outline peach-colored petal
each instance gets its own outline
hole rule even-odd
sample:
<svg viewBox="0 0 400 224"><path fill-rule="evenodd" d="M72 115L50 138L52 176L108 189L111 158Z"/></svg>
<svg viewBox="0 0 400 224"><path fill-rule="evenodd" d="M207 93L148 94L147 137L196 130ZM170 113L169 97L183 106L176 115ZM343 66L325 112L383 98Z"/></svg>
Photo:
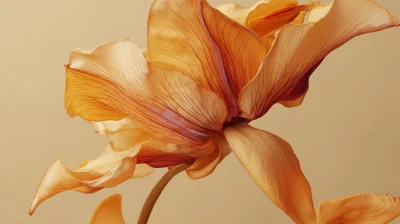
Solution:
<svg viewBox="0 0 400 224"><path fill-rule="evenodd" d="M389 195L385 196L380 196L368 193L362 193L354 196L324 201L319 204L317 211L317 224L337 224L341 223L350 224L381 224L388 223L396 218L400 216L400 198Z"/></svg>
<svg viewBox="0 0 400 224"><path fill-rule="evenodd" d="M147 132L159 138L180 144L187 144L202 145L209 141L222 126L226 117L226 108L224 102L213 92L199 86L192 80L179 72L152 64L147 67L147 62L143 55L142 50L128 40L123 40L100 46L89 52L78 50L71 53L70 63L67 67L67 87L65 96L67 111L72 116L80 116L89 121L98 121L117 120L128 117L132 118Z"/></svg>
<svg viewBox="0 0 400 224"><path fill-rule="evenodd" d="M88 224L125 224L122 214L122 199L121 195L117 194L109 196L105 199L98 205L93 213L90 218Z"/></svg>
<svg viewBox="0 0 400 224"><path fill-rule="evenodd" d="M214 150L208 155L198 158L186 171L188 176L192 179L199 179L207 176L211 174L216 168L218 164L220 164L224 158L230 154L231 150L228 143L223 135L217 135L216 140L218 147Z"/></svg>
<svg viewBox="0 0 400 224"><path fill-rule="evenodd" d="M191 146L182 145L178 145L171 143L158 139L153 138L148 142L143 145L138 156L138 163L145 163L153 167L159 168L160 167L166 167L184 163L190 163L198 158L203 156L208 155L217 147L215 141L210 141L206 144L201 147L203 148L198 148Z"/></svg>
<svg viewBox="0 0 400 224"><path fill-rule="evenodd" d="M109 188L114 187L127 180L133 177L137 160L136 156L141 148L140 144L126 151L111 153L104 153L94 160L85 161L77 170L69 170L59 158L48 168L38 187L28 213L32 214L41 203L51 197L59 193L69 190L73 190L85 193L92 193L104 188Z"/></svg>
<svg viewBox="0 0 400 224"><path fill-rule="evenodd" d="M203 0L155 0L150 11L148 21L148 55L151 62L160 65L178 70L195 81L203 87L213 90L220 97L224 100L227 106L228 115L227 120L230 120L232 116L237 115L237 110L236 101L229 86L225 73L221 57L218 49L208 32L202 17L202 4Z"/></svg>
<svg viewBox="0 0 400 224"><path fill-rule="evenodd" d="M235 97L242 89L256 74L260 66L261 62L267 53L264 47L264 43L255 33L241 25L233 21L209 5L206 1L202 1L203 18L210 35L219 49L225 70L227 79Z"/></svg>
<svg viewBox="0 0 400 224"><path fill-rule="evenodd" d="M257 75L241 92L239 98L239 104L242 116L249 119L254 119L260 117L267 112L272 105L276 102L298 100L304 93L308 84L308 77L316 67L329 53L342 45L354 37L366 33L378 31L387 28L399 25L399 21L396 20L394 16L371 0L335 0L331 9L324 18L315 23L311 23L303 25L286 25L279 33L274 45L269 54L265 57L262 67Z"/></svg>
<svg viewBox="0 0 400 224"><path fill-rule="evenodd" d="M315 214L310 186L306 178L301 170L299 162L290 145L282 139L268 132L256 129L246 124L239 124L225 128L224 133L229 144L232 150L243 166L263 192L281 209L290 216L295 223L302 224L315 223Z"/></svg>
<svg viewBox="0 0 400 224"><path fill-rule="evenodd" d="M246 25L246 22L249 14L257 9L260 5L267 4L272 0L261 0L249 7L242 7L235 3L228 3L217 6L216 9L218 10L226 16L242 25ZM260 12L261 14L261 10L257 10L256 12ZM255 16L255 14L252 15Z"/></svg>
<svg viewBox="0 0 400 224"><path fill-rule="evenodd" d="M247 18L246 25L248 27L256 27L256 24L261 20L268 16L280 11L285 11L285 9L289 9L297 6L297 0L271 0L268 2L263 3L265 4L260 4L250 12Z"/></svg>

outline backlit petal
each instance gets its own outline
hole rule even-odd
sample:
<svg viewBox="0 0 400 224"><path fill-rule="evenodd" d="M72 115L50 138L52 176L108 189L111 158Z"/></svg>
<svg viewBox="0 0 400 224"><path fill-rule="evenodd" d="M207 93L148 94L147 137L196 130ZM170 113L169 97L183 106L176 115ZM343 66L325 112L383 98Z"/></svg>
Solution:
<svg viewBox="0 0 400 224"><path fill-rule="evenodd" d="M216 139L216 141L218 145L218 147L214 150L209 155L198 158L186 171L189 177L193 179L199 179L207 176L211 174L216 168L218 164L220 164L224 158L230 154L231 150L224 136L220 135L218 135Z"/></svg>
<svg viewBox="0 0 400 224"><path fill-rule="evenodd" d="M282 139L268 132L257 129L245 124L239 124L241 125L229 126L223 131L232 150L243 166L263 192L281 209L290 216L295 223L300 224L307 224L315 222L315 213L313 205L311 190L309 183L301 170L299 162L290 145Z"/></svg>
<svg viewBox="0 0 400 224"><path fill-rule="evenodd" d="M234 94L237 96L242 89L256 74L260 66L261 62L267 53L264 47L264 43L255 33L241 25L233 21L209 5L206 1L202 1L203 18L206 26L212 38L219 49L225 70L227 79Z"/></svg>
<svg viewBox="0 0 400 224"><path fill-rule="evenodd" d="M148 52L149 60L153 63L178 70L195 81L203 87L210 89L216 93L225 101L228 109L228 115L227 120L237 114L236 100L232 93L227 79L225 73L222 60L218 49L207 30L203 21L202 8L202 4L203 0L155 0L150 11L148 21Z"/></svg>
<svg viewBox="0 0 400 224"><path fill-rule="evenodd" d="M241 92L239 98L239 106L243 117L253 119L260 117L267 112L272 105L278 102L296 100L302 96L307 88L308 82L308 77L316 67L329 53L342 45L354 37L363 34L380 30L399 25L399 21L394 18L394 16L371 0L335 0L331 9L324 18L315 23L311 23L303 25L286 25L280 32L275 43L268 56L265 57L262 67L257 75Z"/></svg>
<svg viewBox="0 0 400 224"><path fill-rule="evenodd" d="M272 0L262 0L249 7L242 7L235 3L228 3L217 6L216 9L231 19L237 22L242 25L246 25L246 23L249 13L250 13L256 10L260 5L269 3ZM256 11L259 12L259 10Z"/></svg>
<svg viewBox="0 0 400 224"><path fill-rule="evenodd" d="M38 205L49 198L59 193L69 190L73 190L85 193L92 193L104 188L109 188L114 187L129 179L134 175L136 163L136 156L140 149L141 145L138 145L128 150L122 152L108 153L104 153L94 160L85 161L77 170L69 170L59 158L49 167L41 181L36 192L28 213L33 214Z"/></svg>
<svg viewBox="0 0 400 224"><path fill-rule="evenodd" d="M317 212L317 224L336 224L340 223L353 224L357 224L361 223L366 224L379 224L388 223L396 218L400 216L400 198L389 195L385 196L380 196L367 193L362 193L354 196L343 198L324 201L319 204Z"/></svg>
<svg viewBox="0 0 400 224"><path fill-rule="evenodd" d="M89 121L98 121L117 120L128 117L132 118L147 132L159 138L179 144L189 144L200 145L205 144L221 129L226 117L226 108L224 102L213 92L199 86L192 80L179 72L152 64L147 67L147 62L143 55L142 50L128 40L124 40L102 45L89 52L78 50L71 53L71 61L67 68L67 87L65 96L67 111L72 116L80 116Z"/></svg>
<svg viewBox="0 0 400 224"><path fill-rule="evenodd" d="M122 214L122 199L121 195L117 194L109 196L105 199L97 206L90 219L88 223L89 224L125 224Z"/></svg>

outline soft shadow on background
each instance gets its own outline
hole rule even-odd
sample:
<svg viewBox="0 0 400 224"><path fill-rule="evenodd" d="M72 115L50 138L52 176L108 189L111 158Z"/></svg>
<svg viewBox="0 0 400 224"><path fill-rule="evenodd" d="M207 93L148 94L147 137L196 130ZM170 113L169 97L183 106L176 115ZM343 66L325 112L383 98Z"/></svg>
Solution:
<svg viewBox="0 0 400 224"><path fill-rule="evenodd" d="M87 159L96 158L107 142L107 137L95 134L93 127L79 118L71 119L65 114L63 98L65 81L63 65L67 63L69 52L76 47L90 49L99 44L128 37L142 47L146 48L146 20L151 1L127 0L102 1L90 0L55 1L51 0L21 1L2 1L0 3L0 68L1 72L0 93L1 110L0 173L0 224L58 224L85 223L97 204L105 197L114 193L121 193L123 197L123 212L127 223L136 223L142 205L149 191L165 170L157 170L153 176L127 182L114 189L106 189L92 195L86 195L74 192L65 192L47 201L40 206L33 217L28 216L28 207L38 184L47 167L60 156L66 164L72 167ZM358 192L389 193L400 197L399 161L400 151L400 67L400 28L396 28L358 37L329 55L311 78L311 88L302 106L290 110L277 104L264 118L252 123L256 127L271 131L291 143L313 188L314 202L332 198L352 195ZM194 181L180 174L166 189L156 206L149 223L230 223L234 224L251 223L291 223L290 219L274 205L257 187L232 154L217 169L211 176ZM377 0L378 3L400 16L400 1L390 0ZM236 1L248 6L256 0ZM210 1L215 5L225 1Z"/></svg>

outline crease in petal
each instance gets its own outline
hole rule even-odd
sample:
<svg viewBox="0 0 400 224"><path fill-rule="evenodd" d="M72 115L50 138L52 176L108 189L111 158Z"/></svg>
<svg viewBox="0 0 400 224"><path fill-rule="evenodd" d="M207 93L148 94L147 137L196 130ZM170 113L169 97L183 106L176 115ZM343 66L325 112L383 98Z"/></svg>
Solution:
<svg viewBox="0 0 400 224"><path fill-rule="evenodd" d="M329 12L321 19L314 18L317 22L300 25L296 25L288 24L281 29L273 46L269 53L264 59L261 67L258 73L241 92L239 95L239 105L241 112L241 116L248 119L255 119L260 117L266 113L273 104L284 101L297 100L304 97L305 82L308 86L308 78L318 65L329 53L347 42L358 35L379 31L384 29L399 25L399 21L390 13L385 9L370 0L335 0L332 5L325 6L330 8ZM293 89L297 89L296 94L293 94ZM317 9L321 12L321 7Z"/></svg>
<svg viewBox="0 0 400 224"><path fill-rule="evenodd" d="M295 223L302 224L315 223L315 214L310 186L300 167L299 162L291 146L284 140L268 132L257 129L245 124L240 124L233 126L229 126L224 129L226 139L235 155L257 185L272 201L278 207L284 211Z"/></svg>
<svg viewBox="0 0 400 224"><path fill-rule="evenodd" d="M227 106L227 115L226 120L228 121L238 113L237 108L236 99L231 90L227 79L219 50L208 32L203 20L202 11L202 0L177 0L173 1L167 0L154 0L148 18L148 55L151 62L158 65L179 71L189 77L201 86L211 90L217 94L223 100Z"/></svg>
<svg viewBox="0 0 400 224"><path fill-rule="evenodd" d="M95 210L92 214L88 222L88 224L125 224L122 213L122 196L118 194L114 194L106 198L97 206Z"/></svg>
<svg viewBox="0 0 400 224"><path fill-rule="evenodd" d="M267 53L264 47L263 41L252 31L227 17L219 11L210 6L206 1L202 1L202 14L206 28L217 46L219 50L225 70L227 80L234 95L237 96L242 89L256 74L260 66L261 62Z"/></svg>
<svg viewBox="0 0 400 224"><path fill-rule="evenodd" d="M337 223L356 224L360 223L377 224L388 223L396 218L400 216L400 197L394 197L389 194L386 197L368 193L361 193L353 196L342 198L324 201L319 204L317 211L317 224L333 224Z"/></svg>
<svg viewBox="0 0 400 224"><path fill-rule="evenodd" d="M94 160L89 160L80 165L80 168L73 170L68 169L62 161L58 159L47 169L37 189L29 210L29 214L32 215L36 209L41 203L59 193L69 190L74 190L83 193L93 193L104 188L109 188L114 187L134 176L137 159L136 157L142 145L139 144L129 150L121 152L109 153L104 153Z"/></svg>
<svg viewBox="0 0 400 224"><path fill-rule="evenodd" d="M133 118L136 123L148 133L152 133L154 137L170 141L179 144L192 144L200 146L207 143L221 128L227 115L225 103L215 93L200 86L194 81L180 72L163 67L147 62L140 48L128 40L123 40L102 45L91 51L77 50L71 53L70 63L67 67L67 86L65 96L67 112L72 116L80 116L86 120L93 122L114 121ZM113 125L108 122L108 126Z"/></svg>

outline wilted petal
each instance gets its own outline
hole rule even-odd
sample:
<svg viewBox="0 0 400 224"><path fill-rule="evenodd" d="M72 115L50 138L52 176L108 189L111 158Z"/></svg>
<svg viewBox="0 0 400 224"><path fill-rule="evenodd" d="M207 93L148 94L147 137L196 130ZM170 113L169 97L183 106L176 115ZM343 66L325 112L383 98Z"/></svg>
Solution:
<svg viewBox="0 0 400 224"><path fill-rule="evenodd" d="M104 153L96 159L94 160L85 161L77 170L73 171L67 168L59 158L49 167L41 181L36 192L28 213L33 214L38 205L49 198L59 193L69 190L73 190L85 193L92 193L106 187L108 188L116 186L129 179L134 175L136 163L136 156L140 149L141 145L138 145L126 151L113 153Z"/></svg>
<svg viewBox="0 0 400 224"><path fill-rule="evenodd" d="M122 214L122 199L121 195L117 194L110 196L105 199L97 206L90 219L88 223L89 224L125 224Z"/></svg>
<svg viewBox="0 0 400 224"><path fill-rule="evenodd" d="M123 40L100 46L89 52L78 50L71 53L70 63L67 67L67 86L65 95L67 111L72 116L80 116L89 121L98 121L117 120L128 117L133 118L146 132L151 133L156 137L180 144L188 144L201 145L209 141L222 126L226 117L226 108L224 102L213 92L199 86L192 80L178 72L167 68L163 68L150 64L148 69L146 60L143 55L142 50L128 40Z"/></svg>
<svg viewBox="0 0 400 224"><path fill-rule="evenodd" d="M213 8L205 1L201 1L202 3L203 16L205 24L211 36L215 43L219 48L228 81L233 92L237 96L242 89L256 74L260 66L261 62L267 53L264 47L264 43L255 33L230 19L217 10Z"/></svg>
<svg viewBox="0 0 400 224"><path fill-rule="evenodd" d="M239 106L243 117L250 119L254 119L259 117L266 113L273 104L279 102L296 100L304 94L308 84L308 77L316 67L329 53L342 45L354 37L363 34L380 30L399 25L399 22L386 10L370 0L335 0L331 9L324 18L315 23L300 25L288 25L282 28L268 56L264 59L262 67L257 75L241 92L239 98Z"/></svg>
<svg viewBox="0 0 400 224"><path fill-rule="evenodd" d="M252 15L254 16L260 12L261 14L261 10L256 10L259 6L264 4L268 4L271 0L262 0L249 7L242 7L235 3L228 3L217 6L216 9L231 19L239 23L240 24L245 26L247 23L247 21L248 16L251 12L255 13Z"/></svg>
<svg viewBox="0 0 400 224"><path fill-rule="evenodd" d="M216 93L224 100L227 105L228 111L227 121L237 113L236 101L229 86L225 73L221 57L218 49L208 32L203 20L202 9L202 4L203 0L155 0L150 11L148 21L148 52L149 60L153 63L180 71L195 81L203 87L213 90Z"/></svg>
<svg viewBox="0 0 400 224"><path fill-rule="evenodd" d="M209 175L215 170L217 166L226 156L230 154L231 150L228 143L223 135L219 135L216 137L216 141L218 145L216 149L214 150L208 155L198 158L186 171L189 177L193 179L199 179L205 177Z"/></svg>
<svg viewBox="0 0 400 224"><path fill-rule="evenodd" d="M223 131L232 150L243 166L263 192L281 209L290 216L295 223L302 224L315 223L315 213L313 205L311 190L309 183L301 170L299 162L290 145L282 139L268 132L256 129L246 124L239 124L241 125L229 126Z"/></svg>
<svg viewBox="0 0 400 224"><path fill-rule="evenodd" d="M354 196L343 198L324 201L319 204L317 212L317 224L337 224L339 223L354 224L364 223L367 224L379 224L388 223L396 218L400 216L400 198L389 195L385 196L380 196L367 193L362 193Z"/></svg>

